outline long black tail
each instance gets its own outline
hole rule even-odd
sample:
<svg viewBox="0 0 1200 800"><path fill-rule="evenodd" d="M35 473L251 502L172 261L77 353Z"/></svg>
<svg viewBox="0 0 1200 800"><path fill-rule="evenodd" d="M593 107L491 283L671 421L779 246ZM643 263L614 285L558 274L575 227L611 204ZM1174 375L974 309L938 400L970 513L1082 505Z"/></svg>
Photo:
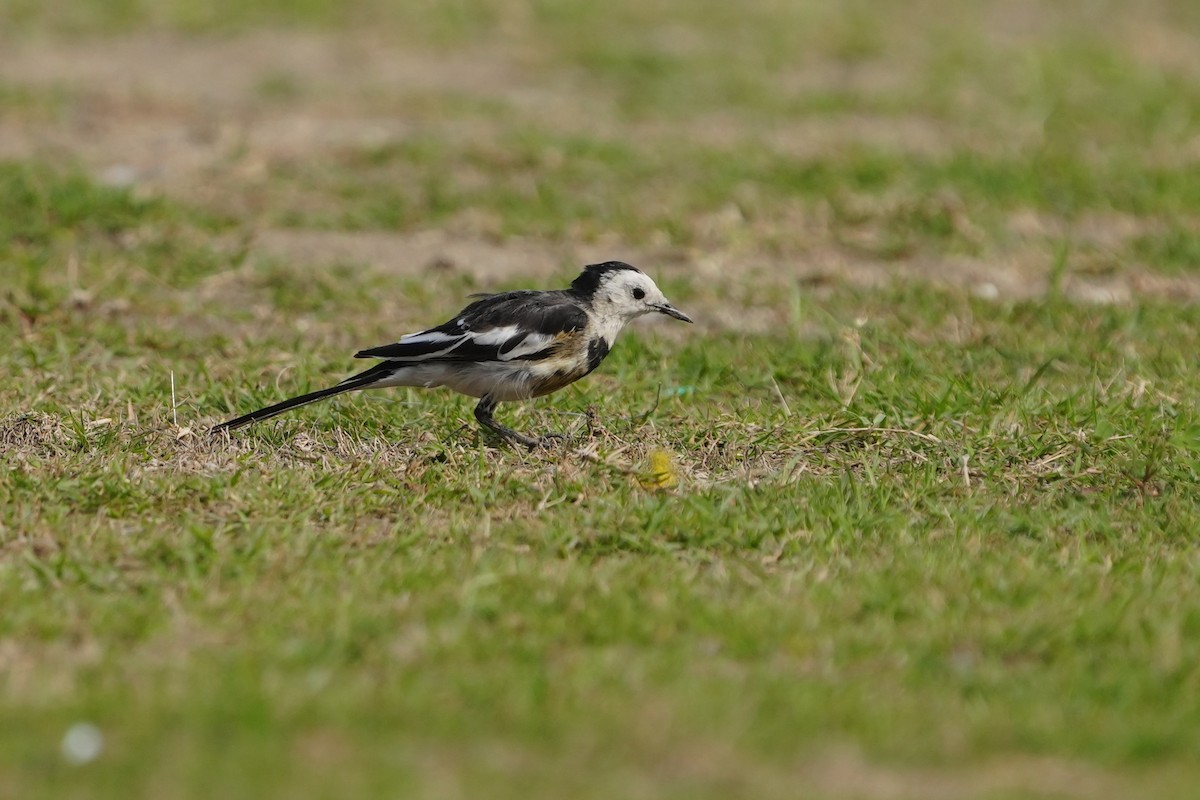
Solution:
<svg viewBox="0 0 1200 800"><path fill-rule="evenodd" d="M281 402L255 411L217 425L209 431L213 434L235 430L253 423L274 417L292 409L349 391L366 388L383 377L395 371L396 365L383 362L334 386L288 399Z"/></svg>

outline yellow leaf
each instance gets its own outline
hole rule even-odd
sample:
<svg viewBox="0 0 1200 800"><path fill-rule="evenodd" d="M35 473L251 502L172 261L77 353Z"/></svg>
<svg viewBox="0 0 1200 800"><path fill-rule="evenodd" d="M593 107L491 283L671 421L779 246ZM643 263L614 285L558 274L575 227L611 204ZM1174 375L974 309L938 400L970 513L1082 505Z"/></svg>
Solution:
<svg viewBox="0 0 1200 800"><path fill-rule="evenodd" d="M650 452L648 459L648 470L640 474L638 478L639 482L643 488L650 491L671 489L678 485L678 476L669 453L661 450L655 450Z"/></svg>

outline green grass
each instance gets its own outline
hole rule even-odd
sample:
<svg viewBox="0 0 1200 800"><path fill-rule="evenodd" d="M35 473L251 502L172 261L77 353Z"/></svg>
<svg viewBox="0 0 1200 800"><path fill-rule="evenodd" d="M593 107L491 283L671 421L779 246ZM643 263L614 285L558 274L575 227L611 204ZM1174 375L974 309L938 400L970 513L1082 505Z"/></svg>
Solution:
<svg viewBox="0 0 1200 800"><path fill-rule="evenodd" d="M677 2L531 5L476 1L396 10L378 4L5 4L0 22L51 41L168 29L199 40L262 28L373 29L469 55L494 24L522 43L524 79L553 75L616 116L599 125L544 123L503 96L425 90L409 132L383 143L270 160L256 179L191 198L102 186L72 157L0 161L0 529L0 796L861 797L1189 797L1200 776L1199 419L1195 405L1200 308L1193 303L1200 188L1185 148L1200 101L1194 76L1146 64L1083 3L1040 17L1032 44L991 36L986 4L935 4L913 19L879 4L753 4L742 13L712 1L685 15ZM359 365L350 354L452 314L469 292L529 284L524 274L478 275L346 260L318 265L254 249L264 227L396 235L396 264L410 260L406 236L435 228L498 248L561 253L556 281L573 278L581 248L661 255L649 268L698 326L636 324L589 379L542 402L501 406L500 418L521 430L567 432L568 446L530 453L504 448L478 434L467 398L400 389L336 399L215 441L202 432L225 417L339 380ZM935 126L937 146L911 148L849 134L816 153L778 134L858 116L882 126L917 116ZM3 84L0 113L29 125L72 115L87 91ZM271 70L251 89L275 114L321 102L321 90ZM1125 279L1176 287L1114 303L1081 302L1077 282ZM952 272L957 264L993 264L1030 282L992 298ZM103 754L77 766L59 752L64 733L83 720L104 732ZM1154 20L1186 30L1200 24L1189 5L1164 3ZM833 76L787 94L772 90L787 69ZM875 65L905 75L894 90L846 77ZM738 120L727 140L695 127L724 113ZM648 470L664 453L676 485L657 490Z"/></svg>
<svg viewBox="0 0 1200 800"><path fill-rule="evenodd" d="M1200 617L1185 599L1198 578L1194 544L1200 424L1189 401L1200 318L1191 306L1083 307L1058 299L996 305L929 288L840 289L776 336L630 336L586 385L519 417L522 426L565 427L587 440L572 412L595 406L605 427L591 441L635 473L653 447L672 453L682 485L666 495L646 491L635 477L560 451L528 455L479 444L465 402L429 392L352 398L249 431L228 444L172 433L168 373L172 370L186 401L179 424L199 430L229 411L278 398L263 354L287 353L282 392L330 381L349 367L340 353L276 323L255 336L228 330L177 339L163 309L186 309L197 253L177 252L152 286L124 281L120 272L160 249L153 240L110 255L110 239L184 212L41 172L43 214L13 219L15 248L62 246L45 225L88 207L90 223L62 240L97 254L131 306L120 320L64 304L60 273L44 271L46 310L23 328L10 304L4 321L20 344L4 355L4 371L27 377L2 389L7 468L0 482L2 640L10 644L2 741L11 789L22 796L183 784L218 794L333 790L332 764L362 793L384 785L432 792L440 779L466 790L518 795L528 779L555 793L617 793L650 779L670 793L721 795L730 786L765 792L829 741L851 741L884 763L970 761L998 751L1083 759L1116 771L1195 758ZM56 764L56 736L74 719L94 720L110 737L105 758L79 771ZM309 312L334 319L355 310L371 280L347 271ZM237 296L295 312L290 300L251 269ZM662 765L703 759L715 747L721 757L698 777Z"/></svg>
<svg viewBox="0 0 1200 800"><path fill-rule="evenodd" d="M1166 273L1193 273L1200 268L1200 233L1182 226L1173 226L1159 233L1146 234L1138 238L1131 243L1132 254L1146 263L1153 269Z"/></svg>

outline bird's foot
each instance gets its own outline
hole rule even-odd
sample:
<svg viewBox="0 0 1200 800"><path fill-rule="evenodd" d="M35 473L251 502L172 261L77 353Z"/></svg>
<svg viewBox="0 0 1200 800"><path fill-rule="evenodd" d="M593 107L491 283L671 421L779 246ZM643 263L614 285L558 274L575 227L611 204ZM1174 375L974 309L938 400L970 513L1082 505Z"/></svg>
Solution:
<svg viewBox="0 0 1200 800"><path fill-rule="evenodd" d="M532 451L539 448L549 448L566 439L565 435L557 433L547 434L536 438L520 433L497 422L492 414L496 404L488 398L484 398L475 409L475 416L483 428L498 436L511 444L521 445Z"/></svg>

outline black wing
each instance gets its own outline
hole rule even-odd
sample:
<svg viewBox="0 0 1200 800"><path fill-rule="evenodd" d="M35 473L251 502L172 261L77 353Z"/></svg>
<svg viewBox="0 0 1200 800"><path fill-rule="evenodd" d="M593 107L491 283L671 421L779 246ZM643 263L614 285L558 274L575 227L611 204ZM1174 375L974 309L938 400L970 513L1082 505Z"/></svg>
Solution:
<svg viewBox="0 0 1200 800"><path fill-rule="evenodd" d="M439 326L404 336L397 342L360 351L355 357L363 358L372 357L411 362L432 361L507 361L542 358L564 336L585 329L589 318L583 308L566 292L536 291L515 291L485 296L467 306L451 320Z"/></svg>

